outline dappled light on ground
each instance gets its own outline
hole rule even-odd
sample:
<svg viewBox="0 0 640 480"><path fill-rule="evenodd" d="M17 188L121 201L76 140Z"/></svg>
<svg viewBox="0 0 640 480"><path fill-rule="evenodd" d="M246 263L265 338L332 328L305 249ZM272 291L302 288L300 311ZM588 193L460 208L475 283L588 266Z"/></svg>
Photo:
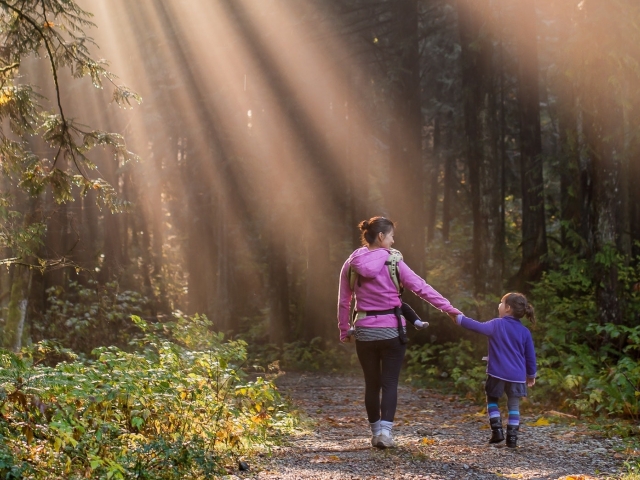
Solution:
<svg viewBox="0 0 640 480"><path fill-rule="evenodd" d="M288 373L277 382L281 391L292 398L294 405L310 418L307 430L290 439L290 445L276 450L272 458L260 463L249 478L282 479L306 478L313 479L442 479L449 478L490 479L501 478L550 480L563 479L586 480L611 478L621 474L625 456L620 438L606 438L589 429L587 424L579 424L548 413L523 415L518 449L497 448L488 444L487 419L480 406L454 395L448 395L434 391L401 386L394 429L394 436L399 448L381 451L370 446L370 434L362 402L363 382L356 376Z"/></svg>

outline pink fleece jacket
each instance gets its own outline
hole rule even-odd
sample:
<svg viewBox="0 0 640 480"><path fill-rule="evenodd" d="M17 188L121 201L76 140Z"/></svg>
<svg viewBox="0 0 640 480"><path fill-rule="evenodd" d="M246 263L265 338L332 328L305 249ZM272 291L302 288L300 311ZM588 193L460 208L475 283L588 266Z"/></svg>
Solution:
<svg viewBox="0 0 640 480"><path fill-rule="evenodd" d="M349 328L349 319L351 298L355 294L355 307L357 311L372 311L387 310L401 305L402 301L392 280L388 268L385 264L390 254L389 249L379 248L370 250L366 247L361 247L353 252L343 266L340 274L338 308L338 323L341 341L345 339ZM409 268L402 260L398 265L399 276L405 289L409 290L438 309L444 312L458 314L462 312L452 306L449 301L429 285ZM366 317L358 321L357 325L365 327L397 327L397 318L392 314ZM350 266L359 274L359 280L352 291L348 276Z"/></svg>

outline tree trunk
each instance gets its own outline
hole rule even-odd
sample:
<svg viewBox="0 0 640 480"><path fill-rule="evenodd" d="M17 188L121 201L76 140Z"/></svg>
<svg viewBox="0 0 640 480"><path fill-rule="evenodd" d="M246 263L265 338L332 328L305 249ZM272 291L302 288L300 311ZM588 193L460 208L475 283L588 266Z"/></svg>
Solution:
<svg viewBox="0 0 640 480"><path fill-rule="evenodd" d="M446 140L443 149L445 153L444 158L444 170L443 181L444 187L442 211L442 238L444 242L449 242L450 228L453 217L452 208L455 201L455 197L457 180L457 160L453 150L453 144L452 137L454 133L454 127L452 118L453 114L449 113L449 119L445 136Z"/></svg>
<svg viewBox="0 0 640 480"><path fill-rule="evenodd" d="M558 99L559 160L560 180L560 191L561 219L563 223L561 233L561 241L564 248L575 248L567 237L568 229L581 234L581 238L587 238L587 232L580 229L589 228L589 223L584 221L581 214L580 201L581 195L580 174L580 163L577 114L575 94L568 78L561 78Z"/></svg>
<svg viewBox="0 0 640 480"><path fill-rule="evenodd" d="M81 200L82 208L83 237L82 239L80 264L87 270L81 272L81 278L85 281L92 277L95 272L94 269L97 265L100 241L99 230L99 213L96 201L96 194L94 190L90 190Z"/></svg>
<svg viewBox="0 0 640 480"><path fill-rule="evenodd" d="M617 102L606 78L607 62L600 61L598 73L593 75L598 78L594 84L602 87L597 95L583 100L587 107L584 113L584 133L589 152L592 172L590 190L592 201L593 229L592 233L593 243L590 255L595 264L596 298L601 323L619 323L621 319L619 296L618 272L616 263L609 260L612 253L621 247L624 204L625 200L621 193L621 153L623 149L623 117L621 107Z"/></svg>
<svg viewBox="0 0 640 480"><path fill-rule="evenodd" d="M357 96L352 94L353 90L361 93L367 88L366 81L368 77L363 74L359 74L357 68L350 68L351 73L347 109L347 126L348 158L350 169L350 178L348 184L349 197L347 202L351 214L348 221L351 243L350 247L355 250L360 244L360 230L356 227L359 222L366 219L369 189L369 166L373 148L359 130L353 127L354 119L359 117L355 112L358 107Z"/></svg>
<svg viewBox="0 0 640 480"><path fill-rule="evenodd" d="M542 149L540 119L539 88L539 74L537 44L536 14L534 0L523 0L518 2L515 17L517 21L517 48L519 65L518 72L518 103L520 115L520 154L522 201L522 261L516 282L517 288L527 291L528 283L539 279L544 269L544 257L547 253L547 244L546 233Z"/></svg>
<svg viewBox="0 0 640 480"><path fill-rule="evenodd" d="M234 317L234 313L231 309L232 304L230 300L230 283L231 270L230 265L233 261L232 254L233 250L229 244L229 224L228 220L229 214L229 207L223 193L219 192L215 197L215 225L213 234L216 235L214 243L216 247L214 251L211 255L215 258L215 262L212 266L215 270L215 295L213 299L213 307L217 324L222 331L234 331L237 325L232 323Z"/></svg>
<svg viewBox="0 0 640 480"><path fill-rule="evenodd" d="M21 266L16 266L14 272L13 281L11 289L11 296L8 308L7 318L3 333L3 347L18 353L22 347L26 321L29 297L31 293L32 275L31 270Z"/></svg>
<svg viewBox="0 0 640 480"><path fill-rule="evenodd" d="M388 188L389 208L392 220L396 221L399 229L397 246L402 252L406 263L419 275L424 278L426 271L426 254L425 181L425 169L422 156L422 141L423 119L421 108L420 66L419 49L417 4L416 0L397 0L393 5L392 14L395 21L395 29L394 42L397 47L396 55L398 59L397 77L392 86L392 99L394 105L389 133L389 146L391 178ZM426 313L426 303L414 300L411 295L407 298L421 315Z"/></svg>
<svg viewBox="0 0 640 480"><path fill-rule="evenodd" d="M640 188L630 188L628 200L629 204L629 215L630 233L632 244L632 257L636 258L640 257ZM630 182L640 179L640 143L635 139L631 145L631 149L629 153L629 171L628 178ZM629 120L632 125L640 125L640 99L637 100L631 113L632 117Z"/></svg>
<svg viewBox="0 0 640 480"><path fill-rule="evenodd" d="M428 198L426 213L427 222L427 236L426 238L428 246L434 240L436 227L439 186L440 166L442 154L442 133L440 117L439 111L435 117L433 129L433 147L431 157L429 164L429 172L428 177L429 181Z"/></svg>
<svg viewBox="0 0 640 480"><path fill-rule="evenodd" d="M212 281L212 271L215 267L212 255L215 248L212 244L214 240L213 226L210 212L212 207L209 189L203 182L204 176L203 171L204 155L202 151L186 147L186 177L183 184L187 193L187 201L188 221L187 232L188 238L187 242L188 298L188 314L194 314L198 313L209 315L209 292L215 291L215 285Z"/></svg>
<svg viewBox="0 0 640 480"><path fill-rule="evenodd" d="M102 252L104 257L99 276L100 283L105 283L114 280L120 274L124 261L122 247L122 239L121 218L119 214L115 213L111 213L108 209L104 209L103 226L103 245ZM108 155L104 155L102 166L105 180L108 182L118 191L119 180L117 172L118 166L113 158Z"/></svg>
<svg viewBox="0 0 640 480"><path fill-rule="evenodd" d="M492 54L492 40L487 35L486 26L491 14L490 3L486 0L459 0L458 5L459 31L461 47L462 79L465 137L465 149L468 162L473 224L472 269L475 293L480 295L500 291L502 276L502 240L499 236L501 216L499 207L500 203L499 162L497 156L497 129L495 115L495 96L493 91Z"/></svg>
<svg viewBox="0 0 640 480"><path fill-rule="evenodd" d="M269 295L270 314L269 339L271 343L281 346L285 342L291 341L289 310L289 290L286 255L284 245L277 245L270 243L271 251L269 255L269 280L270 284ZM322 335L324 332L318 332Z"/></svg>
<svg viewBox="0 0 640 480"><path fill-rule="evenodd" d="M304 315L304 339L310 340L316 337L331 338L336 338L338 332L336 326L336 315L337 275L329 261L330 256L329 241L318 241L318 231L309 231L306 236L306 253L307 257L306 284ZM327 225L315 224L321 231L327 231L331 228L327 221Z"/></svg>

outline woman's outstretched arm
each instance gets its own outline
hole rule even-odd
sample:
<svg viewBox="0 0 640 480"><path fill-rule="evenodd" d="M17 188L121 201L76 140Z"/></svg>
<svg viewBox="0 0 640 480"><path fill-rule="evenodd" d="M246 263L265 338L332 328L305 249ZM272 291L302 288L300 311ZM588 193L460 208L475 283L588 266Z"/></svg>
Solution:
<svg viewBox="0 0 640 480"><path fill-rule="evenodd" d="M429 303L434 307L448 314L461 314L459 310L452 306L450 302L407 266L405 262L401 261L398 265L401 281L406 289L411 291L421 298Z"/></svg>

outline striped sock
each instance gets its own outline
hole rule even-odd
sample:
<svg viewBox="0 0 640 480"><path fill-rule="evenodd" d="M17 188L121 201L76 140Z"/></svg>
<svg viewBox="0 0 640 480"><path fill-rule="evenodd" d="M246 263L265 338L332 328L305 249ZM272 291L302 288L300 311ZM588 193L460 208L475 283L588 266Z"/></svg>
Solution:
<svg viewBox="0 0 640 480"><path fill-rule="evenodd" d="M518 426L520 422L520 418L519 411L517 410L509 410L508 421L508 425L517 426Z"/></svg>
<svg viewBox="0 0 640 480"><path fill-rule="evenodd" d="M490 419L495 418L499 418L501 417L500 412L498 407L498 403L490 402L488 403L487 404L487 411Z"/></svg>
<svg viewBox="0 0 640 480"><path fill-rule="evenodd" d="M520 399L517 397L511 397L507 399L507 406L509 415L508 416L508 425L515 426L519 426L520 422L520 418L519 409Z"/></svg>

